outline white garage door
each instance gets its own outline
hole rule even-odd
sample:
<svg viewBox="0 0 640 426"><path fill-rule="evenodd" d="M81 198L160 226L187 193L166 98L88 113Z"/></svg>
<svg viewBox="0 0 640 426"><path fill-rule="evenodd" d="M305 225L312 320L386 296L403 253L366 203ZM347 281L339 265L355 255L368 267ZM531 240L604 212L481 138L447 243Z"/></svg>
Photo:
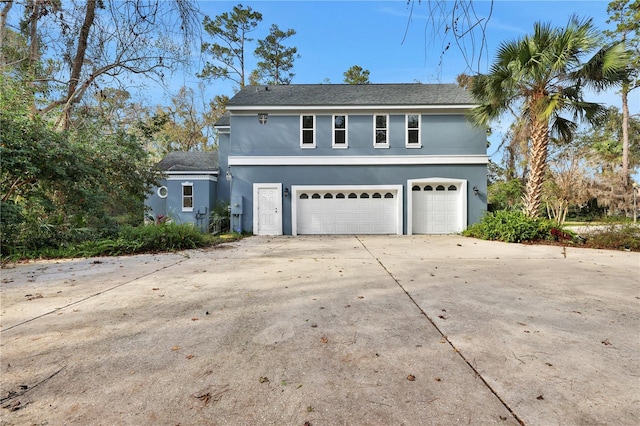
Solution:
<svg viewBox="0 0 640 426"><path fill-rule="evenodd" d="M412 185L412 226L414 234L448 234L462 231L461 219L462 215L461 188L461 184L441 183L431 183L417 184Z"/></svg>
<svg viewBox="0 0 640 426"><path fill-rule="evenodd" d="M398 190L394 189L384 190L348 190L306 190L302 189L295 192L297 210L296 214L297 234L396 234L398 230L398 215L399 205Z"/></svg>

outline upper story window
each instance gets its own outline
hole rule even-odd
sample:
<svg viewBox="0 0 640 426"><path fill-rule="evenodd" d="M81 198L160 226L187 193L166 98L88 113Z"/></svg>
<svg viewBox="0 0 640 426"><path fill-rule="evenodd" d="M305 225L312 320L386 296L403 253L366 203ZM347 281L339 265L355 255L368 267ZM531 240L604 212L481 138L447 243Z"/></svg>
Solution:
<svg viewBox="0 0 640 426"><path fill-rule="evenodd" d="M189 182L182 183L182 211L188 212L193 211L193 184Z"/></svg>
<svg viewBox="0 0 640 426"><path fill-rule="evenodd" d="M374 115L374 148L389 148L388 115Z"/></svg>
<svg viewBox="0 0 640 426"><path fill-rule="evenodd" d="M420 129L420 114L407 114L406 117L406 147L417 148L421 148Z"/></svg>
<svg viewBox="0 0 640 426"><path fill-rule="evenodd" d="M347 125L348 117L345 115L333 115L333 137L332 144L333 148L348 148Z"/></svg>
<svg viewBox="0 0 640 426"><path fill-rule="evenodd" d="M314 115L301 115L301 148L316 148L316 134L315 130L316 122Z"/></svg>

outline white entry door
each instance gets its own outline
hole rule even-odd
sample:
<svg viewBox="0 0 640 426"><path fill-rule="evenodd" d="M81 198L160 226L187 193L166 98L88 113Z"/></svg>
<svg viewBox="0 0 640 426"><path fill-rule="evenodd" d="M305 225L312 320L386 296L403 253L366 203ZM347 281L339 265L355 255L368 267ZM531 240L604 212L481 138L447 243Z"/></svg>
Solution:
<svg viewBox="0 0 640 426"><path fill-rule="evenodd" d="M254 207L253 212L254 234L259 235L282 235L282 184L254 184L254 196L253 194Z"/></svg>

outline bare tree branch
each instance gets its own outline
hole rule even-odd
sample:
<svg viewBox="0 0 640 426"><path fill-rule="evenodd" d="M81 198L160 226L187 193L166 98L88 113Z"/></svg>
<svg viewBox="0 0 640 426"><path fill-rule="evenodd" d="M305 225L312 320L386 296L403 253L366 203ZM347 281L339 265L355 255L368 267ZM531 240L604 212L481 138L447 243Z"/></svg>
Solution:
<svg viewBox="0 0 640 426"><path fill-rule="evenodd" d="M25 8L26 26L28 32L26 53L30 71L26 83L32 85L38 97L33 112L44 115L55 112L61 115L55 120L64 128L69 128L74 107L79 103L91 88L99 89L114 84L124 88L133 83L140 83L148 79L161 82L166 74L189 64L191 47L198 32L200 16L194 0L71 0L61 3L49 0L28 0L24 4L15 3ZM10 2L1 10L8 13Z"/></svg>
<svg viewBox="0 0 640 426"><path fill-rule="evenodd" d="M424 6L428 12L425 21L425 43L433 45L439 42L439 67L443 62L445 56L452 46L456 46L463 57L468 71L479 74L482 62L486 57L487 46L486 35L487 28L493 12L493 0L480 3L487 6L483 12L477 9L478 0L417 0L418 6ZM410 9L408 22L403 39L403 44L408 35L408 31L414 16L417 11L416 0L407 0L407 5Z"/></svg>

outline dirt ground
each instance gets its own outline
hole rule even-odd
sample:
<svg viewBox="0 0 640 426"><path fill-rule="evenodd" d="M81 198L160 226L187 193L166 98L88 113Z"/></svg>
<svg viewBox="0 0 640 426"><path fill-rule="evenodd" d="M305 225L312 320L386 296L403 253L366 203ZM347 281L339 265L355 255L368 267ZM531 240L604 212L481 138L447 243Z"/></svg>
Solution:
<svg viewBox="0 0 640 426"><path fill-rule="evenodd" d="M141 256L47 261L10 265L2 270L0 347L1 425L88 424L245 425L424 424L638 424L640 420L640 254L588 250L561 251L559 247L537 247L484 242L458 237L350 237L254 237L208 250Z"/></svg>

